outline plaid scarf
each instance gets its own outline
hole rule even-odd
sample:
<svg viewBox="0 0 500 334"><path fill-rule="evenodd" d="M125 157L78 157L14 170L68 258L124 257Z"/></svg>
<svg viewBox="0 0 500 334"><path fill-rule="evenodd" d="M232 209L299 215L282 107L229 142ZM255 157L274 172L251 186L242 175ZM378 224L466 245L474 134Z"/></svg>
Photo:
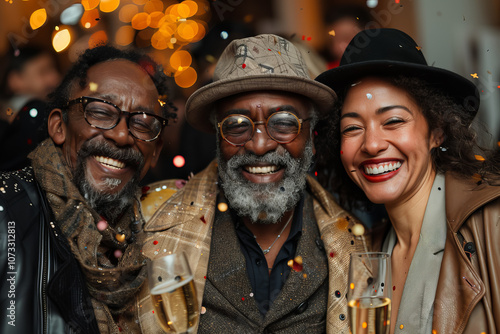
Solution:
<svg viewBox="0 0 500 334"><path fill-rule="evenodd" d="M68 240L73 254L79 263L86 280L91 297L97 322L101 333L140 333L134 296L139 290L146 277L145 259L140 251L143 242L142 223L137 222L133 204L127 210L117 221L109 222L109 228L103 231L97 230L96 225L102 218L86 202L73 182L72 174L67 165L63 162L61 149L55 146L50 138L43 142L29 155L31 159L37 181L45 192L56 221L62 232ZM117 231L125 234L127 240L132 236L131 223L136 222L141 230L136 236L133 243L117 243L115 237ZM122 250L123 255L115 261L111 261L113 254L116 249Z"/></svg>

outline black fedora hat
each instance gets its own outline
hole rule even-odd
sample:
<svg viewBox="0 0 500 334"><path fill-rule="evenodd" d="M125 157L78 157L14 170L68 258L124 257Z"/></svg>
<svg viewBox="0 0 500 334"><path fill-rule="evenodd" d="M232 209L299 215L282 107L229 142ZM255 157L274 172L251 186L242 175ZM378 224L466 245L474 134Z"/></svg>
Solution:
<svg viewBox="0 0 500 334"><path fill-rule="evenodd" d="M419 47L412 38L400 30L384 28L386 29L370 29L359 32L351 41L347 47L341 59L339 67L327 71L319 75L316 80L330 87L340 95L350 85L362 77L374 75L388 76L401 74L412 76L422 79L451 97L458 105L463 105L472 119L478 111L479 105L479 91L473 83L465 78L453 72L428 65Z"/></svg>

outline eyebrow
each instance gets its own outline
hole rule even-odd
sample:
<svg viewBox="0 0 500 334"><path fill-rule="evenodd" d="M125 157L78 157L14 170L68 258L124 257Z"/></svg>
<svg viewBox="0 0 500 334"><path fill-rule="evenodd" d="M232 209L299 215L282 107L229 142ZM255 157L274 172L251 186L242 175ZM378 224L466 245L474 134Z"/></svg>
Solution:
<svg viewBox="0 0 500 334"><path fill-rule="evenodd" d="M89 97L93 97L102 99L112 103L115 105L117 105L114 101L118 100L118 96L115 94L97 94L94 96L90 95ZM154 110L148 107L143 106L139 105L140 106L135 107L133 111L134 112L144 112L152 114L156 114ZM121 107L120 110L122 110ZM124 110L127 111L129 110Z"/></svg>
<svg viewBox="0 0 500 334"><path fill-rule="evenodd" d="M382 114L390 110L395 109L401 109L405 110L412 115L413 115L413 112L409 109L406 107L402 105L392 105L388 106L382 107L375 111L375 114L378 115ZM341 116L340 119L341 120L346 117L358 118L360 117L358 113L356 112L350 112Z"/></svg>

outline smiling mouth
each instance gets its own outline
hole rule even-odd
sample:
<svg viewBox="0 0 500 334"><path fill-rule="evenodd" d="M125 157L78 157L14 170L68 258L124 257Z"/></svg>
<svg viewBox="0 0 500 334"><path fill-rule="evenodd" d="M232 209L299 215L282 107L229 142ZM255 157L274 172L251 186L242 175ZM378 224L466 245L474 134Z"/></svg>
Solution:
<svg viewBox="0 0 500 334"><path fill-rule="evenodd" d="M271 165L269 166L250 167L248 166L244 167L244 170L249 173L254 174L270 174L274 173L280 169L281 168L275 165Z"/></svg>
<svg viewBox="0 0 500 334"><path fill-rule="evenodd" d="M370 175L380 175L384 174L398 170L401 166L401 162L397 161L399 162L384 163L380 164L368 164L363 166L363 170L365 174Z"/></svg>
<svg viewBox="0 0 500 334"><path fill-rule="evenodd" d="M114 169L118 169L117 170L125 168L125 163L118 160L107 157L101 156L93 156L95 160L103 165L108 168Z"/></svg>

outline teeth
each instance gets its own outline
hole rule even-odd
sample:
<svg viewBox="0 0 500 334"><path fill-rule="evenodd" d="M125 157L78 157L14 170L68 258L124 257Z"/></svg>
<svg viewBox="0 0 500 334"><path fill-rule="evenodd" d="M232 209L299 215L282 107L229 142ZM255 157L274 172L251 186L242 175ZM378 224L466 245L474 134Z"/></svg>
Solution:
<svg viewBox="0 0 500 334"><path fill-rule="evenodd" d="M278 168L278 166L272 165L273 166L257 167L248 167L244 168L250 173L255 174L267 174L275 172Z"/></svg>
<svg viewBox="0 0 500 334"><path fill-rule="evenodd" d="M125 167L125 163L121 162L121 161L106 157L100 156L94 156L95 159L100 163L112 168L119 169L121 169Z"/></svg>
<svg viewBox="0 0 500 334"><path fill-rule="evenodd" d="M391 163L383 165L370 167L365 165L364 170L365 168L365 173L369 175L376 175L396 170L400 168L401 166L401 162L397 162L393 164Z"/></svg>

